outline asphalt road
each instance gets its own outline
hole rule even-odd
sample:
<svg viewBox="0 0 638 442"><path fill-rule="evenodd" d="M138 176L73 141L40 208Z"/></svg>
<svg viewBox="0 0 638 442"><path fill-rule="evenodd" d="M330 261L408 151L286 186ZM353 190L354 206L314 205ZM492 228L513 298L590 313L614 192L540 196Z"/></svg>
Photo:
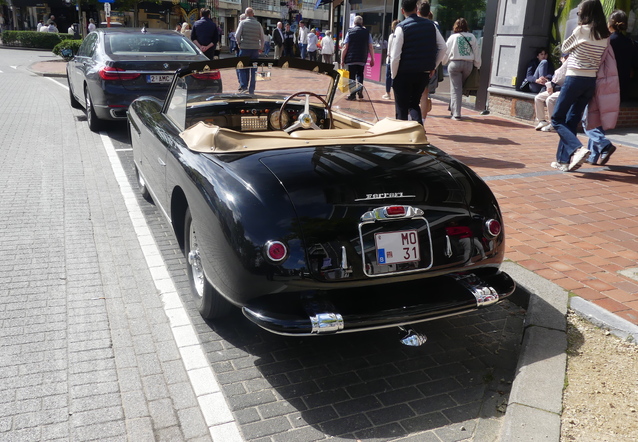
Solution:
<svg viewBox="0 0 638 442"><path fill-rule="evenodd" d="M51 53L0 49L0 280L0 440L126 440L218 440L285 441L346 440L482 441L497 440L516 367L523 333L524 309L510 302L471 314L422 324L414 327L428 336L428 344L418 348L401 347L395 330L316 338L280 337L259 329L237 312L225 321L204 322L192 306L183 257L164 217L138 194L125 122L113 124L100 135L89 131L83 111L70 108L65 79L37 77L26 68L34 62L51 58ZM166 294L173 288L185 310L169 305ZM149 259L146 247L153 242L159 254ZM184 330L194 330L195 340L180 334ZM197 362L197 351L206 357Z"/></svg>

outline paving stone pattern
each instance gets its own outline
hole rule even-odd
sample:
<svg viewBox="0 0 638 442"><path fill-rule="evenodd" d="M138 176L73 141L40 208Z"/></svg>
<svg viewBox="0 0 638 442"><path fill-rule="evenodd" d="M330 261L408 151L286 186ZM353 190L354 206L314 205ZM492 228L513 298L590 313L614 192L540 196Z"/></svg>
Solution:
<svg viewBox="0 0 638 442"><path fill-rule="evenodd" d="M3 73L0 85L0 195L0 440L211 440L163 311L98 135L89 132L82 112L70 109L67 92L50 80L19 70Z"/></svg>

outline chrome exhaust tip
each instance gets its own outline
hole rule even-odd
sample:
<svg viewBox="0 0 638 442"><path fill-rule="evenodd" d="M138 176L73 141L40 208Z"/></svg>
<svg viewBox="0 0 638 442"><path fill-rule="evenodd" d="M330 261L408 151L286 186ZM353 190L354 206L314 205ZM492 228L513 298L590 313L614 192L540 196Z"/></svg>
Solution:
<svg viewBox="0 0 638 442"><path fill-rule="evenodd" d="M403 336L400 340L400 343L407 346L416 347L420 346L426 343L427 339L426 335L420 333L409 327L405 327L399 326L399 330L402 332Z"/></svg>

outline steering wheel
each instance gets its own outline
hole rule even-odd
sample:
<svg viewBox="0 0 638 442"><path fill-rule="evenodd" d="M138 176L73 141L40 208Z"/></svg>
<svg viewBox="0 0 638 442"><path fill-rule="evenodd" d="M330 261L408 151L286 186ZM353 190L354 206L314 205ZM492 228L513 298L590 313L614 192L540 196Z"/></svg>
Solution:
<svg viewBox="0 0 638 442"><path fill-rule="evenodd" d="M332 112L329 104L320 96L312 92L298 92L291 95L285 100L280 109L279 120L279 127L283 127L282 115L286 106L292 98L303 95L305 95L305 103L303 112L298 117L297 121L287 128L283 130L288 133L300 128L305 129L321 130L322 128L316 125L310 114L309 103L310 96L317 98L324 105L325 109L328 113L328 117L330 122L330 128L332 128Z"/></svg>

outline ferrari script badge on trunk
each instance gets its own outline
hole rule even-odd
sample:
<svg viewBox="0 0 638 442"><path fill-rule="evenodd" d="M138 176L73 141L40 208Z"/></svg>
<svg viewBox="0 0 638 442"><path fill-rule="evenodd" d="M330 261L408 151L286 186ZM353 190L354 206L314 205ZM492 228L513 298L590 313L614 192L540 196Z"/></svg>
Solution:
<svg viewBox="0 0 638 442"><path fill-rule="evenodd" d="M393 192L389 193L367 194L365 198L359 198L354 201L376 200L394 198L415 198L415 195L404 195L403 192Z"/></svg>

